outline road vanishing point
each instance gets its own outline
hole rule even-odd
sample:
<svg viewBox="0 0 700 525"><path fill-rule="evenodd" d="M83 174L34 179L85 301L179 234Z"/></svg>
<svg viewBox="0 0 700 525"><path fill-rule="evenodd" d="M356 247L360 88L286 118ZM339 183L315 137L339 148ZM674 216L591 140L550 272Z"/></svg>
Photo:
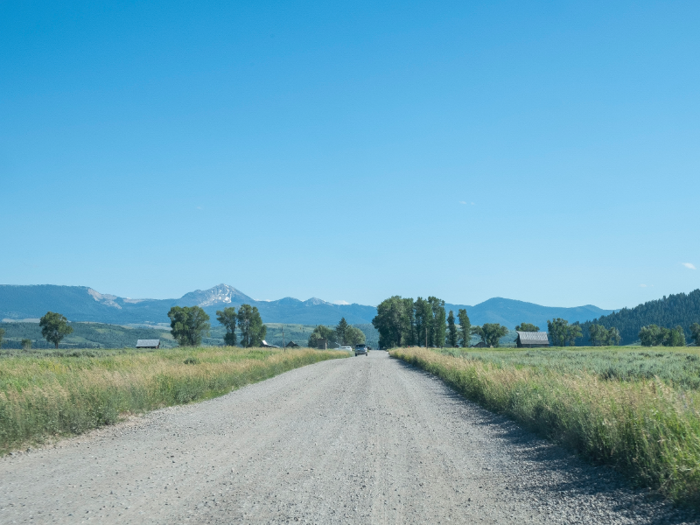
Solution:
<svg viewBox="0 0 700 525"><path fill-rule="evenodd" d="M4 457L0 462L0 523L198 524L297 523L340 524L483 524L564 523L569 524L698 523L685 512L643 490L635 490L610 468L590 466L556 445L544 441L506 419L486 411L454 393L439 380L383 353L373 350L370 355L322 362L295 370L205 402L159 410L52 446Z"/></svg>

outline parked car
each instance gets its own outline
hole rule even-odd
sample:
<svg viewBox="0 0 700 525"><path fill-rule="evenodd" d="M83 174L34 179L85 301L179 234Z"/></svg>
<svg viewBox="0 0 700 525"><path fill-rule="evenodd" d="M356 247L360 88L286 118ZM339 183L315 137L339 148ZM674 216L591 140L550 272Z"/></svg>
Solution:
<svg viewBox="0 0 700 525"><path fill-rule="evenodd" d="M367 356L369 351L368 346L364 344L360 344L355 346L355 356L362 355L363 355Z"/></svg>

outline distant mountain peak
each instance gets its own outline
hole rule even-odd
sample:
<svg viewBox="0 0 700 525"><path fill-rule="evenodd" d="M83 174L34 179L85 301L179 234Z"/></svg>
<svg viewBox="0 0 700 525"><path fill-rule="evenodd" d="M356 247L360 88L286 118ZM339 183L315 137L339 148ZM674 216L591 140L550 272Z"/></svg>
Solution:
<svg viewBox="0 0 700 525"><path fill-rule="evenodd" d="M329 303L321 299L314 297L313 297L304 302L305 304L310 305L330 305L333 303Z"/></svg>
<svg viewBox="0 0 700 525"><path fill-rule="evenodd" d="M184 295L179 302L186 302L196 306L205 307L220 304L241 304L247 302L254 302L252 299L235 288L231 286L223 283L206 290L195 290Z"/></svg>

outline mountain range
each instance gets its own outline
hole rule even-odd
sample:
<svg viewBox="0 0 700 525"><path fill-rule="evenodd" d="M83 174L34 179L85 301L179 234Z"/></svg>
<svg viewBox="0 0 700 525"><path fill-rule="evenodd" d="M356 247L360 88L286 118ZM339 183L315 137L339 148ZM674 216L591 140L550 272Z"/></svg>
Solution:
<svg viewBox="0 0 700 525"><path fill-rule="evenodd" d="M227 306L253 305L259 309L264 323L290 323L306 325L335 325L343 316L351 324L369 324L376 315L376 307L357 304L335 304L314 298L303 301L289 297L273 301L257 301L231 286L221 284L210 289L190 292L177 299L131 299L98 292L92 288L79 286L37 285L0 285L0 321L36 320L48 311L60 312L73 322L94 322L125 325L130 324L160 324L169 323L167 313L172 306L200 306L209 314L215 324L215 312ZM574 322L584 322L613 312L590 305L570 308L550 307L504 298L493 298L474 306L446 304L447 311L466 308L472 324L499 323L511 329L523 322L533 323L546 331L546 320L558 317Z"/></svg>

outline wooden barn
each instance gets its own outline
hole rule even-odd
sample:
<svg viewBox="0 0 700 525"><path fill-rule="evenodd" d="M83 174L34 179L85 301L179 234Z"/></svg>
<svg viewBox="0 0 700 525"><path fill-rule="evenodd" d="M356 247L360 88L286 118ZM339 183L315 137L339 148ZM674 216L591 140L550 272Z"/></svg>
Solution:
<svg viewBox="0 0 700 525"><path fill-rule="evenodd" d="M299 346L298 344L292 341L291 340L288 344L287 342L286 348L298 348Z"/></svg>
<svg viewBox="0 0 700 525"><path fill-rule="evenodd" d="M156 349L160 348L160 339L138 339L136 345L137 349L141 348L146 349Z"/></svg>
<svg viewBox="0 0 700 525"><path fill-rule="evenodd" d="M525 348L548 347L550 344L547 332L523 332L517 331L516 346L519 348Z"/></svg>

